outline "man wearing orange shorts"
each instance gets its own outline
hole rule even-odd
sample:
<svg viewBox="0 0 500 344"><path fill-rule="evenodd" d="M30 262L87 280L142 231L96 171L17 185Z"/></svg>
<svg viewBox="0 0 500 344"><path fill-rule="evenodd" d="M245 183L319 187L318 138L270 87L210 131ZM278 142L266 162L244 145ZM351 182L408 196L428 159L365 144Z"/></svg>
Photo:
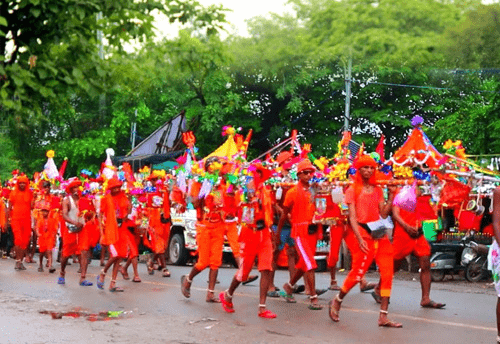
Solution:
<svg viewBox="0 0 500 344"><path fill-rule="evenodd" d="M242 257L239 269L235 275L228 290L219 294L219 298L225 311L232 314L234 311L232 300L235 290L243 281L247 280L256 259L258 256L258 269L261 273L259 315L262 318L275 318L277 315L266 308L266 304L267 292L271 283L272 271L273 252L270 227L272 224L272 205L271 194L262 183L256 188L254 183L250 182L247 186L247 196L248 202L241 204L241 217L242 226L240 235L240 239L242 250Z"/></svg>
<svg viewBox="0 0 500 344"><path fill-rule="evenodd" d="M355 166L357 170L354 183L347 190L345 194L345 202L348 206L350 222L360 248L359 252L352 252L352 268L346 278L340 291L329 304L329 315L333 322L339 322L339 312L344 298L347 294L363 277L374 259L379 267L381 278L381 304L378 322L378 326L400 328L401 324L388 320L387 313L392 286L393 272L393 253L392 246L387 235L383 233L379 236L375 236L370 230L366 223L378 221L382 218L386 218L391 210L392 202L394 195L394 188L390 187L389 200L385 202L382 189L376 185L375 172L377 165L376 161L368 155L363 155L356 161Z"/></svg>
<svg viewBox="0 0 500 344"><path fill-rule="evenodd" d="M283 290L281 294L287 302L294 303L296 302L292 294L294 290L295 283L303 276L306 286L306 290L310 291L310 302L309 309L314 310L319 310L323 308L319 303L315 285L315 269L318 268L314 258L316 251L316 246L320 229L318 225L312 223L315 211L315 206L309 184L315 169L308 159L304 159L297 165L297 175L299 179L298 184L287 192L283 206L283 212L281 216L275 236L276 240L280 239L282 228L290 214L292 226L291 237L295 240L296 248L299 258L296 264L296 271L289 281L283 285ZM279 246L280 242L275 242L275 246Z"/></svg>
<svg viewBox="0 0 500 344"><path fill-rule="evenodd" d="M218 270L222 262L222 255L224 240L224 235L225 225L223 219L224 197L223 198L224 188L220 185L216 185L205 198L199 198L199 188L195 187L191 188L193 204L197 211L198 220L196 225L198 250L198 261L194 266L189 275L185 275L181 277L181 292L186 298L190 298L190 288L194 277L208 267L210 268L206 302L220 302L218 298L214 296L214 290L217 278ZM211 174L218 173L219 160L215 157L209 157L205 163L205 170Z"/></svg>
<svg viewBox="0 0 500 344"><path fill-rule="evenodd" d="M30 242L32 232L31 223L31 211L33 207L34 200L33 195L29 188L29 180L24 174L18 177L16 185L14 189L9 196L9 207L8 216L14 236L14 251L16 255L16 259L15 270L27 270L22 263L22 261L26 254L26 251Z"/></svg>
<svg viewBox="0 0 500 344"><path fill-rule="evenodd" d="M103 237L102 241L103 245L108 245L110 256L105 266L97 278L97 287L104 290L105 277L108 270L112 265L112 279L109 286L109 291L114 292L124 292L122 288L116 286L116 280L120 267L120 262L127 257L129 242L128 244L127 226L128 220L127 218L131 211L131 204L128 198L121 189L123 183L115 177L108 181L107 188L110 192L105 195L101 201L100 208L100 214L104 229Z"/></svg>
<svg viewBox="0 0 500 344"><path fill-rule="evenodd" d="M406 210L394 205L392 214L395 224L393 239L394 259L394 271L396 272L399 268L403 259L410 254L414 254L418 258L420 269L420 279L422 295L420 305L425 308L432 308L439 309L445 307L445 304L436 302L430 299L431 281L430 261L431 249L429 244L422 232L420 224L422 220L431 218L422 218L421 214L429 213L428 209L431 208L429 202L429 198L424 196L418 196L415 211ZM372 294L376 301L379 302L379 285ZM433 213L432 208L430 213Z"/></svg>
<svg viewBox="0 0 500 344"><path fill-rule="evenodd" d="M76 255L80 255L80 279L79 284L82 286L93 286L92 282L86 280L89 244L87 229L85 225L85 219L80 207L80 199L79 188L82 184L78 179L70 183L67 188L67 195L62 202L62 217L64 221L61 222L61 231L63 243L60 275L58 279L58 284L65 284L65 269L71 256Z"/></svg>

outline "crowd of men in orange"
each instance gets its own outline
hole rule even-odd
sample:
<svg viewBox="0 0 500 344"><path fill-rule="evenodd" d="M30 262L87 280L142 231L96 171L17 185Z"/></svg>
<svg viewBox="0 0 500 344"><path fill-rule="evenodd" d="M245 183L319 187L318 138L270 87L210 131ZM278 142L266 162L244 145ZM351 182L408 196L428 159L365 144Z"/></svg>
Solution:
<svg viewBox="0 0 500 344"><path fill-rule="evenodd" d="M322 310L317 296L324 291L316 289L315 277L316 263L314 259L317 241L322 238L324 231L321 224L315 223L317 189L309 182L316 169L306 157L293 166L288 163L292 157L290 152L282 152L277 159L285 180L289 169L296 169L298 182L284 184L278 189L265 183L273 172L261 164L256 165L253 175L244 187L238 187L226 182L223 165L217 158L207 158L204 167L209 173L219 173L220 182L214 185L205 197L199 197L201 184L195 182L186 194L176 187L170 187L154 173L147 179L156 187L142 196L142 206L133 208L129 196L122 189L123 182L116 178L95 180L103 185L98 193L82 193L82 183L77 178L68 183L63 197L52 194L49 180L40 180L35 191L30 190L30 180L24 175L17 176L14 187L5 191L0 227L5 230L9 222L14 235L15 270L25 270L23 263L33 260L33 253L28 247L38 244L39 254L39 271L44 272L43 258L47 257L49 272L55 272L52 256L58 232L62 240L61 263L58 284L65 284L65 268L71 256L79 255L81 287L94 285L86 277L89 253L98 244L108 249L109 258L95 281L98 288L103 289L107 272L112 269L109 291L114 292L124 291L116 283L118 273L128 280L127 268L132 264L134 273L133 282L141 282L137 268L140 242L150 248L154 254L148 265L148 272L152 274L154 263L158 263L165 278L170 276L165 260L165 252L170 236L170 211L172 206L181 212L191 203L197 211L197 231L198 259L189 274L181 277L181 293L188 298L194 278L205 269L210 269L206 301L220 303L225 311L231 313L235 311L233 300L236 287L248 280L256 258L261 276L258 315L263 318L275 318L276 314L266 307L266 298L280 296L289 303L296 303L294 295L299 279L304 278L306 292L310 299L309 310ZM429 245L418 229L422 216L434 216L423 196L416 213L409 213L393 205L392 201L398 189L389 186L386 198L375 180L376 161L368 155L362 155L355 163L356 172L353 184L346 189L344 202L349 212L343 212L330 198L327 202L327 214L334 221L329 224L331 250L328 261L332 274L330 289L339 291L329 304L328 313L333 322L338 322L340 309L346 295L356 284L361 283L361 290L374 290L372 294L381 305L378 326L403 327L387 318L394 271L401 259L412 253L420 259L422 290L421 307L440 308L445 306L430 299ZM228 239L239 267L228 289L217 294L215 290L218 270L222 262L223 243ZM337 284L335 273L341 240L346 242L352 256L352 268L341 287ZM279 252L287 243L290 278L280 289L274 285L274 273ZM393 242L384 234L376 238L365 224L387 217L391 213L395 222ZM380 282L377 286L366 283L364 276L374 259L380 270Z"/></svg>

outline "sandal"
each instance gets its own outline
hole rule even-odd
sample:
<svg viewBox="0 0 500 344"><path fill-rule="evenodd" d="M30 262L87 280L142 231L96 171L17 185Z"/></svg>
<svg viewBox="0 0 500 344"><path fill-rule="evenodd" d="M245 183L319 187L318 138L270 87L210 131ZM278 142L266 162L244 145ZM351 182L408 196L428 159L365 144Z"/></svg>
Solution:
<svg viewBox="0 0 500 344"><path fill-rule="evenodd" d="M113 292L124 292L124 289L120 287L116 287L117 286L108 289L110 290L108 291Z"/></svg>
<svg viewBox="0 0 500 344"><path fill-rule="evenodd" d="M124 292L124 289L120 287L118 287L115 285L116 281L114 280L112 280L110 284L110 285L114 285L114 286L109 288L109 291L112 292Z"/></svg>
<svg viewBox="0 0 500 344"><path fill-rule="evenodd" d="M44 271L43 267L40 267L36 270L39 272L44 272Z"/></svg>
<svg viewBox="0 0 500 344"><path fill-rule="evenodd" d="M162 277L171 277L171 275L168 269L166 268L165 267L162 271Z"/></svg>
<svg viewBox="0 0 500 344"><path fill-rule="evenodd" d="M105 284L104 278L102 282L101 283L100 277L101 275L105 276L102 272L97 276L97 280L96 284L99 290L100 289L104 289L104 282Z"/></svg>
<svg viewBox="0 0 500 344"><path fill-rule="evenodd" d="M141 281L140 277L138 276L134 276L133 280L131 281L133 282L140 283Z"/></svg>
<svg viewBox="0 0 500 344"><path fill-rule="evenodd" d="M152 264L148 263L147 266L148 274L150 275L154 275L154 266L153 268Z"/></svg>
<svg viewBox="0 0 500 344"><path fill-rule="evenodd" d="M431 300L430 302L424 305L421 305L422 308L426 308L441 309L445 307L446 305L447 304L439 303L435 302Z"/></svg>
<svg viewBox="0 0 500 344"><path fill-rule="evenodd" d="M280 293L276 290L272 290L274 291L268 291L267 293L267 297L275 298L279 298L280 297Z"/></svg>
<svg viewBox="0 0 500 344"><path fill-rule="evenodd" d="M286 291L283 290L279 292L279 295L288 303L295 303L297 302L292 294L287 294Z"/></svg>
<svg viewBox="0 0 500 344"><path fill-rule="evenodd" d="M319 310L323 309L322 305L321 305L317 303L310 303L308 307L311 310ZM311 301L315 299L317 300L318 299L318 295L312 295L314 296L310 296L309 298Z"/></svg>
<svg viewBox="0 0 500 344"><path fill-rule="evenodd" d="M225 299L225 293L224 291L219 294L219 299L222 306L225 311L229 313L233 313L235 312L234 308L233 303Z"/></svg>
<svg viewBox="0 0 500 344"><path fill-rule="evenodd" d="M375 291L374 290L371 294L375 301L380 304L381 302L381 298L380 294L379 294Z"/></svg>
<svg viewBox="0 0 500 344"><path fill-rule="evenodd" d="M50 267L49 269L49 273L53 273L57 270L53 267Z"/></svg>
<svg viewBox="0 0 500 344"><path fill-rule="evenodd" d="M341 290L341 287L338 285L336 280L332 281L331 282L331 283L328 289L330 290L339 291Z"/></svg>
<svg viewBox="0 0 500 344"><path fill-rule="evenodd" d="M187 283L191 284L191 282L189 279L188 275L183 275L181 278L181 292L186 298L190 298L190 287L186 286Z"/></svg>
<svg viewBox="0 0 500 344"><path fill-rule="evenodd" d="M87 280L84 280L80 282L79 285L82 286L92 286L93 284L93 283Z"/></svg>
<svg viewBox="0 0 500 344"><path fill-rule="evenodd" d="M258 279L259 276L257 275L253 275L255 276L249 276L246 281L243 281L242 284L245 285L246 285Z"/></svg>
<svg viewBox="0 0 500 344"><path fill-rule="evenodd" d="M271 319L276 318L277 316L276 314L271 311L266 309L265 311L259 313L258 316L262 318ZM265 305L258 305L261 307L265 307Z"/></svg>
<svg viewBox="0 0 500 344"><path fill-rule="evenodd" d="M207 289L207 295L206 302L209 303L221 303L220 299L215 297L214 292L213 290L209 290ZM211 298L208 294L209 293L213 294L212 295Z"/></svg>
<svg viewBox="0 0 500 344"><path fill-rule="evenodd" d="M379 322L379 327L384 327L397 328L401 328L404 326L400 323L397 323L390 320L386 319L386 321L382 323ZM382 310L380 310L380 313L387 315L388 313L388 311Z"/></svg>
<svg viewBox="0 0 500 344"><path fill-rule="evenodd" d="M339 316L339 311L340 309L337 310L334 306L334 300L336 300L341 306L341 304L343 300L341 299L340 298L338 294L334 297L336 298L328 303L329 309L329 316L333 322L338 322L340 321Z"/></svg>
<svg viewBox="0 0 500 344"><path fill-rule="evenodd" d="M130 278L127 271L126 271L124 267L120 267L120 273L121 273L124 280L130 280Z"/></svg>
<svg viewBox="0 0 500 344"><path fill-rule="evenodd" d="M360 286L360 292L364 292L369 291L374 289L377 285L378 284L374 283L369 282L371 283L367 283L363 286Z"/></svg>

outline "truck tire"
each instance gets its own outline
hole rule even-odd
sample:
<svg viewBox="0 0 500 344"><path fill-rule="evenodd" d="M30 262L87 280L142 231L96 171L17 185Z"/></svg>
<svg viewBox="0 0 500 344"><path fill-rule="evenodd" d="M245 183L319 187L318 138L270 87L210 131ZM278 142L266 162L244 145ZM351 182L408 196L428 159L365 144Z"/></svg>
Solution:
<svg viewBox="0 0 500 344"><path fill-rule="evenodd" d="M176 233L172 237L169 243L168 249L169 259L171 264L184 266L186 264L188 257L188 252L185 247L184 236L183 238L182 234Z"/></svg>

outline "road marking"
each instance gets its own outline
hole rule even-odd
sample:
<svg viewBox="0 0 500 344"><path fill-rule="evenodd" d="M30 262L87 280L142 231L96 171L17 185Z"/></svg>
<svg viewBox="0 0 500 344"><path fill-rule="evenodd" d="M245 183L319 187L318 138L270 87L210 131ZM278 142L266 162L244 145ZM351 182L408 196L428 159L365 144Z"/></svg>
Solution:
<svg viewBox="0 0 500 344"><path fill-rule="evenodd" d="M427 323L457 327L475 330L489 331L493 332L498 330L492 327L479 326L461 323L436 320L419 317L412 316L396 313L390 313L397 317L406 319L414 321L418 321ZM357 313L377 314L380 312L371 310L346 307L342 307L342 311L349 311ZM177 285L167 283L151 281L144 281L143 279L142 283L154 285L166 286L171 287L180 287L180 283ZM242 293L234 293L238 296L247 297L257 299L260 297L258 295L254 295ZM192 289L200 291L205 291L208 289L196 287L191 287ZM323 306L328 307L324 303Z"/></svg>

